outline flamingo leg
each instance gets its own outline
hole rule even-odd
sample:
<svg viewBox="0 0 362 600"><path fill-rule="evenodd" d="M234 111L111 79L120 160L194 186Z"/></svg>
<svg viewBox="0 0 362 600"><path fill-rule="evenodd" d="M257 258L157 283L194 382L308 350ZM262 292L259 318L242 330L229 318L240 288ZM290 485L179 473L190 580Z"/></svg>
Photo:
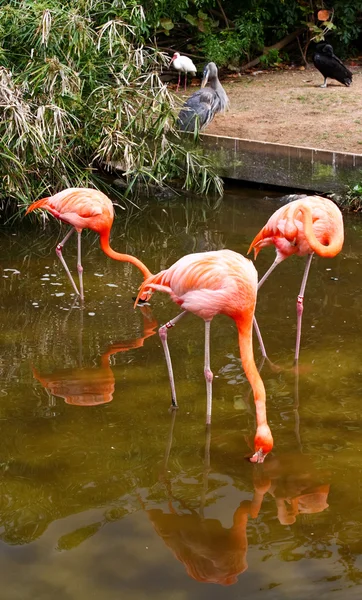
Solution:
<svg viewBox="0 0 362 600"><path fill-rule="evenodd" d="M78 252L77 267L79 279L80 290L80 294L81 300L84 300L83 276L83 267L81 263L81 231L78 231Z"/></svg>
<svg viewBox="0 0 362 600"><path fill-rule="evenodd" d="M61 262L63 266L77 295L80 296L80 294L72 276L64 258L62 254L62 251L65 244L71 235L75 230L75 228L72 228L67 234L64 238L56 247L56 253Z"/></svg>
<svg viewBox="0 0 362 600"><path fill-rule="evenodd" d="M181 73L179 70L178 82L176 92L177 93L179 89L180 83Z"/></svg>
<svg viewBox="0 0 362 600"><path fill-rule="evenodd" d="M174 379L172 363L167 341L168 329L174 327L179 320L188 312L184 311L168 322L164 325L159 328L159 335L161 340L165 355L169 378L171 390L171 409L178 408Z"/></svg>
<svg viewBox="0 0 362 600"><path fill-rule="evenodd" d="M307 260L300 290L297 300L297 336L296 340L295 361L296 362L298 361L299 355L300 346L301 332L302 316L303 312L304 305L303 307L304 294L309 272L313 256L313 252L308 256Z"/></svg>
<svg viewBox="0 0 362 600"><path fill-rule="evenodd" d="M263 357L266 358L267 358L267 356L265 348L259 327L256 319L254 315L253 322L253 323L258 340L261 352Z"/></svg>
<svg viewBox="0 0 362 600"><path fill-rule="evenodd" d="M262 356L266 358L267 356L265 348L259 327L255 317L254 315L253 323L258 340L262 355ZM276 267L282 260L277 255L276 259L274 261L271 266L264 275L258 283L258 291L265 281Z"/></svg>
<svg viewBox="0 0 362 600"><path fill-rule="evenodd" d="M204 368L204 372L206 383L207 400L206 421L207 426L211 424L212 400L212 388L213 374L210 368L210 329L211 321L205 321L205 345Z"/></svg>
<svg viewBox="0 0 362 600"><path fill-rule="evenodd" d="M187 83L187 72L185 72L184 88L184 89L186 93Z"/></svg>
<svg viewBox="0 0 362 600"><path fill-rule="evenodd" d="M258 283L258 291L262 285L279 263L282 262L283 259L279 257L278 258L278 254L274 261L270 267Z"/></svg>

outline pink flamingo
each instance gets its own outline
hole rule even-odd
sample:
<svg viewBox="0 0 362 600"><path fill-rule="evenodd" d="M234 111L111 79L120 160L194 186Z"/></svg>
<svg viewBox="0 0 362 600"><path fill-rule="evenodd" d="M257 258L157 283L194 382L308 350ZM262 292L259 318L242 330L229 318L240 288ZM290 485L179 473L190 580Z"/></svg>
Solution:
<svg viewBox="0 0 362 600"><path fill-rule="evenodd" d="M131 255L118 253L109 246L110 233L114 218L114 209L111 200L104 194L97 190L89 188L68 188L50 197L44 198L34 202L27 208L26 215L39 207L46 210L56 218L71 225L71 229L60 243L56 247L56 253L64 268L77 295L84 300L83 277L83 268L81 262L81 236L82 230L88 228L99 234L101 247L107 256L113 259L124 262L130 262L140 270L145 278L151 275L149 269L139 260ZM78 233L78 257L77 266L80 291L78 289L62 254L63 247L74 231Z"/></svg>
<svg viewBox="0 0 362 600"><path fill-rule="evenodd" d="M344 240L344 231L342 215L340 210L331 200L318 196L309 196L300 200L296 200L280 208L272 215L263 228L254 239L249 247L248 254L254 249L255 259L262 248L269 245L274 245L276 249L276 258L271 266L259 282L258 290L278 264L293 254L300 256L307 256L307 261L297 302L297 332L295 356L295 361L298 361L299 356L304 293L314 252L323 257L334 257L341 251Z"/></svg>
<svg viewBox="0 0 362 600"><path fill-rule="evenodd" d="M205 344L204 373L206 381L207 399L206 423L211 424L212 392L213 373L210 368L210 321L218 314L225 314L235 321L238 332L239 349L243 368L252 388L256 410L257 428L254 440L254 453L250 462L263 462L266 455L273 448L273 438L267 422L266 409L266 397L264 385L255 364L252 343L252 332L257 290L257 273L251 261L239 254L229 250L220 250L186 255L169 268L146 279L140 287L139 295L149 292L160 291L168 293L173 301L184 309L178 316L161 327L159 331L166 358L171 388L172 406L176 408L177 404L172 365L167 340L167 330L172 327L189 311L205 320Z"/></svg>

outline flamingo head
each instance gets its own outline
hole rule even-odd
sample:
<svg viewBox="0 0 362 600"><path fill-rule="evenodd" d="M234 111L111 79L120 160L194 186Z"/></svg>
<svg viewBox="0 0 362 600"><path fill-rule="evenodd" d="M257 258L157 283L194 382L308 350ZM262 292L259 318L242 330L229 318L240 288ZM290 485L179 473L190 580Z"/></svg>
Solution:
<svg viewBox="0 0 362 600"><path fill-rule="evenodd" d="M179 58L180 58L180 54L179 52L175 52L172 58L171 59L170 63L171 63L175 60Z"/></svg>
<svg viewBox="0 0 362 600"><path fill-rule="evenodd" d="M152 290L147 290L147 291L140 294L136 297L131 298L134 300L135 304L134 303L134 308L137 306L141 307L149 305L149 302L152 296L153 292Z"/></svg>
<svg viewBox="0 0 362 600"><path fill-rule="evenodd" d="M253 455L250 459L250 462L255 463L263 463L266 456L273 448L273 439L270 428L267 424L263 424L265 425L258 426L254 440L254 447L255 451Z"/></svg>

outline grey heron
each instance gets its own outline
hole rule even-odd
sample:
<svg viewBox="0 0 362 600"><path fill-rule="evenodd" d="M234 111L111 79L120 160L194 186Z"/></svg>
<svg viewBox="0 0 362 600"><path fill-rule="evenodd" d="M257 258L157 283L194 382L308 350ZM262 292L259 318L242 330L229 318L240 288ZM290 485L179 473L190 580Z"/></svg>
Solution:
<svg viewBox="0 0 362 600"><path fill-rule="evenodd" d="M177 124L182 131L194 131L196 125L200 130L205 128L212 120L217 113L226 109L229 103L228 97L218 78L218 70L215 63L211 62L204 67L203 78L201 85L201 89L192 94L185 103L179 114Z"/></svg>

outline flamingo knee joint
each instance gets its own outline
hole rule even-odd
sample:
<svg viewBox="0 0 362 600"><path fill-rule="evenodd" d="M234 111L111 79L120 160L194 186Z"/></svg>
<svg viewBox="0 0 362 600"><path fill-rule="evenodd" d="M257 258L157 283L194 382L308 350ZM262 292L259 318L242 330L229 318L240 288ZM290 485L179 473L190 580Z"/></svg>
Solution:
<svg viewBox="0 0 362 600"><path fill-rule="evenodd" d="M206 368L204 370L204 374L205 378L208 382L212 382L213 380L213 373L210 369Z"/></svg>

